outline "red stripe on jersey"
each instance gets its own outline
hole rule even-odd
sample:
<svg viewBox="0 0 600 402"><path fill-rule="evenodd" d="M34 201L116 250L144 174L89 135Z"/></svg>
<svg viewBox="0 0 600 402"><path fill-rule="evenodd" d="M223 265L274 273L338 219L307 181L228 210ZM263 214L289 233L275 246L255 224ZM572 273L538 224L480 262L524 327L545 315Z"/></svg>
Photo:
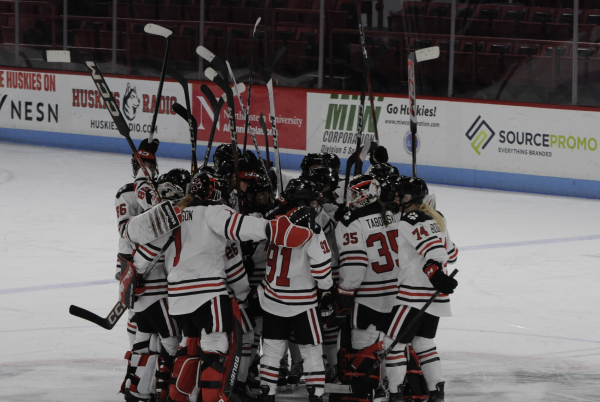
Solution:
<svg viewBox="0 0 600 402"><path fill-rule="evenodd" d="M219 298L215 298L214 300L214 304L215 328L215 332L222 332L220 331L220 327L219 314L220 314L219 309L218 302L219 304Z"/></svg>
<svg viewBox="0 0 600 402"><path fill-rule="evenodd" d="M145 286L145 289L150 290L156 289L160 289L167 288L167 285L165 284L166 285L149 286Z"/></svg>
<svg viewBox="0 0 600 402"><path fill-rule="evenodd" d="M389 356L391 355L386 356L386 360L391 360L406 359L406 358L403 353L396 356Z"/></svg>
<svg viewBox="0 0 600 402"><path fill-rule="evenodd" d="M234 229L236 224L239 217L239 214L236 213L234 217L233 223L232 224L230 228L230 236L232 240L235 240L234 233Z"/></svg>
<svg viewBox="0 0 600 402"><path fill-rule="evenodd" d="M437 239L433 241L424 246L422 250L418 253L421 255L422 255L424 251L433 245L437 243L442 244L442 241L439 239Z"/></svg>
<svg viewBox="0 0 600 402"><path fill-rule="evenodd" d="M320 334L320 327L317 322L314 313L314 309L311 309L310 312L312 322L314 331L315 333L317 344L319 344L321 343Z"/></svg>
<svg viewBox="0 0 600 402"><path fill-rule="evenodd" d="M330 268L328 265L326 268L320 271L317 271L313 269L311 269L311 272L314 274L321 274L326 272L331 269Z"/></svg>
<svg viewBox="0 0 600 402"><path fill-rule="evenodd" d="M277 298L282 299L288 299L292 300L297 299L311 299L316 297L316 292L310 295L304 296L285 296L279 295L266 286L265 289L267 291Z"/></svg>
<svg viewBox="0 0 600 402"><path fill-rule="evenodd" d="M244 268L243 265L239 270L232 274L228 275L228 278L232 278L236 276L245 269Z"/></svg>
<svg viewBox="0 0 600 402"><path fill-rule="evenodd" d="M421 359L434 355L438 354L437 353L435 350L434 352L432 352L428 354L421 356L419 356L419 359Z"/></svg>
<svg viewBox="0 0 600 402"><path fill-rule="evenodd" d="M271 373L267 372L261 370L260 373L260 375L266 375L272 377L278 378L278 374Z"/></svg>
<svg viewBox="0 0 600 402"><path fill-rule="evenodd" d="M305 382L324 382L325 380L325 378L323 377L317 377L315 378L305 378Z"/></svg>
<svg viewBox="0 0 600 402"><path fill-rule="evenodd" d="M127 326L133 329L137 329L137 326L130 323L127 323Z"/></svg>
<svg viewBox="0 0 600 402"><path fill-rule="evenodd" d="M398 319L395 322L391 332L390 335L393 335L396 331L398 324L401 320L401 319L405 312L407 308L407 306L403 306L402 309L398 315Z"/></svg>
<svg viewBox="0 0 600 402"><path fill-rule="evenodd" d="M368 261L368 258L364 257L346 257L340 260L340 262L343 262L349 260L355 260Z"/></svg>
<svg viewBox="0 0 600 402"><path fill-rule="evenodd" d="M458 249L456 249L454 253L450 256L450 259L456 258L456 257L458 253Z"/></svg>
<svg viewBox="0 0 600 402"><path fill-rule="evenodd" d="M224 285L223 281L218 283L212 284L210 284L194 285L182 287L174 288L169 288L169 292L174 292L184 290L194 289L198 288L209 287L219 287Z"/></svg>
<svg viewBox="0 0 600 402"><path fill-rule="evenodd" d="M143 250L146 253L154 257L158 254L157 253L141 245L139 245L139 248Z"/></svg>
<svg viewBox="0 0 600 402"><path fill-rule="evenodd" d="M432 291L429 293L413 293L400 290L399 289L399 294L401 294L409 296L432 296L435 292L436 291Z"/></svg>
<svg viewBox="0 0 600 402"><path fill-rule="evenodd" d="M396 289L397 287L397 285L391 285L389 286L373 288L360 288L356 291L359 292L376 291L385 290Z"/></svg>

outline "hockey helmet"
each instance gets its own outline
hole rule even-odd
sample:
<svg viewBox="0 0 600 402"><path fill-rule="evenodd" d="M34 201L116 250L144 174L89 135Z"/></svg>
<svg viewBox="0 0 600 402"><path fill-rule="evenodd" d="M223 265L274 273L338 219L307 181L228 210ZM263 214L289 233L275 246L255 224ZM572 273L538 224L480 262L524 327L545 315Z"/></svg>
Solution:
<svg viewBox="0 0 600 402"><path fill-rule="evenodd" d="M301 168L302 174L306 177L308 176L313 167L327 167L327 161L325 155L322 153L308 153L303 159L301 163Z"/></svg>
<svg viewBox="0 0 600 402"><path fill-rule="evenodd" d="M183 198L186 194L187 187L189 186L191 179L190 173L184 169L176 168L160 176L157 181L158 186L157 190L162 200L175 200Z"/></svg>
<svg viewBox="0 0 600 402"><path fill-rule="evenodd" d="M339 158L336 154L332 153L323 153L326 162L326 166L332 168L334 171L339 172L341 167L341 163Z"/></svg>
<svg viewBox="0 0 600 402"><path fill-rule="evenodd" d="M422 179L413 177L402 177L398 182L396 190L398 192L400 200L400 206L404 208L408 207L413 204L418 204L422 203L426 195L428 195L428 188L426 184ZM407 201L403 202L406 195L412 196Z"/></svg>
<svg viewBox="0 0 600 402"><path fill-rule="evenodd" d="M217 174L221 176L228 177L235 173L235 162L232 150L232 144L222 144L217 147L213 156L214 167ZM239 147L237 150L237 155L238 163L243 160L243 155Z"/></svg>
<svg viewBox="0 0 600 402"><path fill-rule="evenodd" d="M321 168L316 168L311 171L308 176L308 179L317 185L318 190L322 192L334 191L338 187L339 183L339 175L337 171L330 167L319 167Z"/></svg>
<svg viewBox="0 0 600 402"><path fill-rule="evenodd" d="M318 204L316 208L321 207L322 195L318 190L316 184L309 180L304 178L297 178L290 180L285 190L284 195L285 200L288 205L294 207L311 206L312 201L317 201Z"/></svg>
<svg viewBox="0 0 600 402"><path fill-rule="evenodd" d="M245 193L246 203L250 213L255 212L259 212L264 214L273 208L274 200L274 193L269 179L264 175L258 175L257 180L250 182Z"/></svg>
<svg viewBox="0 0 600 402"><path fill-rule="evenodd" d="M152 165L156 171L156 174L158 174L158 164L155 156L159 146L160 141L156 139L149 143L147 138L141 141L141 142L138 148L138 153L140 157L144 163L148 163ZM140 166L134 154L132 154L131 161L133 173L133 177L136 177Z"/></svg>
<svg viewBox="0 0 600 402"><path fill-rule="evenodd" d="M399 170L394 166L388 163L378 163L371 166L368 173L376 178L381 182L390 179L394 179L400 176Z"/></svg>
<svg viewBox="0 0 600 402"><path fill-rule="evenodd" d="M378 200L380 195L380 183L374 176L364 174L366 175L358 175L350 180L347 193L347 200L348 206L351 210L364 207Z"/></svg>
<svg viewBox="0 0 600 402"><path fill-rule="evenodd" d="M190 186L190 193L204 200L219 201L226 198L226 197L230 192L229 185L225 179L215 176L205 172L198 172L192 178Z"/></svg>

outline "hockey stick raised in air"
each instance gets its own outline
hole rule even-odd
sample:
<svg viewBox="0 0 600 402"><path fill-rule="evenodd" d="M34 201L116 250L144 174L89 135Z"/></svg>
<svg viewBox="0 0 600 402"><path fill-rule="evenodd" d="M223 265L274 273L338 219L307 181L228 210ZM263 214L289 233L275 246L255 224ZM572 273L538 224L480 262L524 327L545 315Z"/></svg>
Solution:
<svg viewBox="0 0 600 402"><path fill-rule="evenodd" d="M270 164L271 166L270 160L269 141L268 132L262 111L259 118L259 122L264 134L265 140L266 154L267 176L272 188L275 188L274 183L271 182L271 175L270 177L269 172Z"/></svg>
<svg viewBox="0 0 600 402"><path fill-rule="evenodd" d="M208 86L202 84L201 90L211 105L213 112L213 122L210 133L206 151L204 159L203 167L206 168L209 159L213 141L221 109L225 102L226 94L224 94L217 102L216 98Z"/></svg>
<svg viewBox="0 0 600 402"><path fill-rule="evenodd" d="M231 137L232 150L235 167L236 188L237 192L239 210L241 210L242 204L239 175L239 164L237 150L238 152L237 136L235 118L235 104L233 98L233 91L229 86L228 81L221 78L215 70L209 67L205 71L205 76L216 84L226 94L227 98L226 98L229 116L229 126Z"/></svg>
<svg viewBox="0 0 600 402"><path fill-rule="evenodd" d="M355 168L354 175L362 174L362 160L358 157L362 152L362 142L364 123L365 101L366 91L369 86L369 71L382 56L390 50L388 44L384 44L379 47L373 57L369 59L366 56L366 49L363 49L365 53L363 54L364 62L363 80L362 84L357 127L357 138L354 162L355 164ZM374 145L378 144L377 136ZM374 104L372 103L371 107L373 108Z"/></svg>
<svg viewBox="0 0 600 402"><path fill-rule="evenodd" d="M158 90L151 124L151 128L148 141L152 142L155 133L157 116L160 107L162 92L165 76L172 40L172 32L165 28L151 23L144 26L144 31L149 34L160 36L164 37L167 41L166 49L162 67Z"/></svg>
<svg viewBox="0 0 600 402"><path fill-rule="evenodd" d="M277 62L286 51L286 47L282 45L275 53L272 58L268 67L263 73L262 77L267 87L269 97L270 113L270 117L272 128L273 146L275 153L275 164L278 177L277 184L277 196L282 195L283 191L283 180L282 175L278 141L278 135L276 125L276 118L274 102L272 72Z"/></svg>
<svg viewBox="0 0 600 402"><path fill-rule="evenodd" d="M251 47L251 56L249 76L248 91L245 126L244 137L243 153L245 154L246 150L248 132L250 128L249 117L251 96L252 82L253 70L254 66L255 36L257 27L261 20L259 16L255 23L253 32L252 36Z"/></svg>
<svg viewBox="0 0 600 402"><path fill-rule="evenodd" d="M438 46L421 49L410 53L408 57L408 94L409 100L410 120L411 142L413 177L417 177L416 166L416 156L417 152L416 145L417 121L416 112L416 93L415 68L417 63L434 59L439 58L440 51Z"/></svg>
<svg viewBox="0 0 600 402"><path fill-rule="evenodd" d="M167 74L176 80L183 88L186 106L184 109L180 104L176 103L172 106L174 111L188 122L192 152L191 161L191 174L194 175L198 169L197 164L196 146L197 144L197 122L193 116L191 110L191 104L189 94L189 86L186 78L172 68L167 66ZM185 114L181 114L180 112L185 112ZM177 111L175 105L177 105Z"/></svg>
<svg viewBox="0 0 600 402"><path fill-rule="evenodd" d="M89 311L75 305L71 305L69 309L69 313L80 318L90 321L108 330L112 329L127 309L127 307L119 301L111 310L107 317L103 318ZM174 240L174 236L171 236L150 264L143 275L144 279L148 277L155 267L160 259Z"/></svg>
<svg viewBox="0 0 600 402"><path fill-rule="evenodd" d="M153 191L156 198L160 201L160 197L153 183L152 178L138 152L137 149L130 136L130 129L122 115L106 82L92 56L86 53L71 51L48 50L42 54L44 61L50 62L76 63L81 64L87 68L102 98L107 109L111 115L114 122L120 134L125 137L132 151L134 157L148 180L148 183Z"/></svg>
<svg viewBox="0 0 600 402"><path fill-rule="evenodd" d="M248 110L244 106L241 96L241 94L238 90L234 75L230 65L227 60L226 63L229 73L234 84L233 90L238 99L241 108L246 118L247 123L249 120ZM246 129L250 129L250 134L252 139L261 165L265 173L268 174L268 172L259 147L255 136L253 132L251 131L250 126L246 126ZM244 155L246 148L244 144ZM247 133L245 133L245 138L247 138ZM244 85L243 82L239 84Z"/></svg>

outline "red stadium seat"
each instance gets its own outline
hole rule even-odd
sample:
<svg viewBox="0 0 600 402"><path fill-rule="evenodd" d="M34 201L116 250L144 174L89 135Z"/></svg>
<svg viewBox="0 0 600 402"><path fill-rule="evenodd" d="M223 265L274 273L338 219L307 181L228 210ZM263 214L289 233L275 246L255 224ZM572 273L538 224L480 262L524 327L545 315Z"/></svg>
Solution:
<svg viewBox="0 0 600 402"><path fill-rule="evenodd" d="M157 15L157 10L156 5L150 4L132 4L132 10L133 18L138 19L144 19L153 20L157 18L156 13Z"/></svg>
<svg viewBox="0 0 600 402"><path fill-rule="evenodd" d="M416 18L416 31L420 33L438 34L439 33L439 17L436 16L418 15L414 18Z"/></svg>
<svg viewBox="0 0 600 402"><path fill-rule="evenodd" d="M445 17L449 17L451 13L450 10L450 3L429 2L427 5L426 15L430 16Z"/></svg>
<svg viewBox="0 0 600 402"><path fill-rule="evenodd" d="M92 30L88 30L74 29L73 31L74 37L74 43L76 47L80 47L95 48L96 46L96 32Z"/></svg>
<svg viewBox="0 0 600 402"><path fill-rule="evenodd" d="M542 40L545 39L544 24L540 22L531 22L519 21L519 37L527 39L538 39Z"/></svg>
<svg viewBox="0 0 600 402"><path fill-rule="evenodd" d="M182 20L182 10L180 6L176 6L158 5L158 20Z"/></svg>
<svg viewBox="0 0 600 402"><path fill-rule="evenodd" d="M493 20L491 23L491 36L502 38L518 38L518 29L517 22L508 20L509 21L497 20Z"/></svg>
<svg viewBox="0 0 600 402"><path fill-rule="evenodd" d="M486 19L475 19L467 18L465 24L465 35L470 36L477 36L486 37L490 36L490 21Z"/></svg>
<svg viewBox="0 0 600 402"><path fill-rule="evenodd" d="M571 25L566 23L547 23L546 28L547 38L550 40L559 41L563 41L572 40L573 36L573 29Z"/></svg>

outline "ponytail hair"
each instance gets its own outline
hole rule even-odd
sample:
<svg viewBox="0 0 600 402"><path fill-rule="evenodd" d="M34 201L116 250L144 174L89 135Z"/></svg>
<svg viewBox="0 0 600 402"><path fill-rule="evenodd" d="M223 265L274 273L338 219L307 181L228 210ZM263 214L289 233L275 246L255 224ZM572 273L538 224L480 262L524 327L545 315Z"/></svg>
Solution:
<svg viewBox="0 0 600 402"><path fill-rule="evenodd" d="M430 216L433 220L434 219L437 224L442 232L445 232L446 228L445 220L444 219L442 215L426 203L421 203L418 210Z"/></svg>

